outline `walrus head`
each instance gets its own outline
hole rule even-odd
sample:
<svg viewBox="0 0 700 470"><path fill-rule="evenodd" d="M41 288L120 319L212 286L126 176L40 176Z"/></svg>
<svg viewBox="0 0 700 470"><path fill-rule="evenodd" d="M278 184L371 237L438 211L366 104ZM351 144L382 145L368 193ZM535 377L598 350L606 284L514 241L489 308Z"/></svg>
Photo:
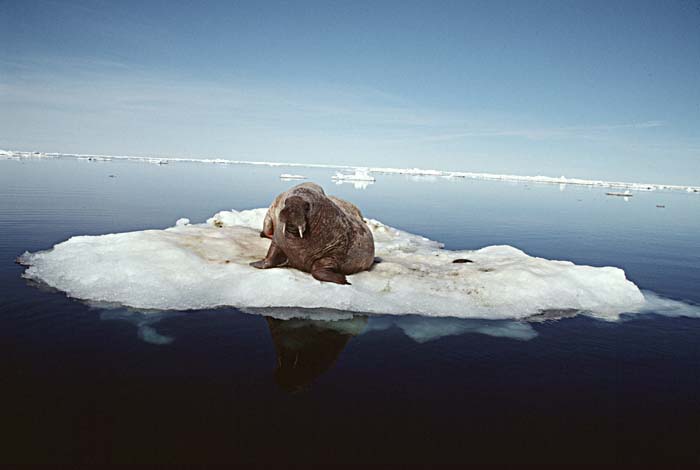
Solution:
<svg viewBox="0 0 700 470"><path fill-rule="evenodd" d="M279 212L279 219L283 233L287 236L303 238L308 226L308 215L311 207L309 202L298 196L291 196L285 200L285 207Z"/></svg>

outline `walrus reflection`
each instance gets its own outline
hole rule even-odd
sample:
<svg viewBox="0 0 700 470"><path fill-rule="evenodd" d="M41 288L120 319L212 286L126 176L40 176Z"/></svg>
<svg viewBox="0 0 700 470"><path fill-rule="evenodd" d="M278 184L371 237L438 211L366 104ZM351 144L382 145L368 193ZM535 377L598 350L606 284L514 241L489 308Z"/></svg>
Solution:
<svg viewBox="0 0 700 470"><path fill-rule="evenodd" d="M296 392L309 389L314 380L332 367L351 338L358 335L364 328L367 322L367 317L355 317L349 320L328 321L301 319L282 320L269 317L265 317L267 321L276 352L277 360L274 376L276 383L284 390L291 392Z"/></svg>

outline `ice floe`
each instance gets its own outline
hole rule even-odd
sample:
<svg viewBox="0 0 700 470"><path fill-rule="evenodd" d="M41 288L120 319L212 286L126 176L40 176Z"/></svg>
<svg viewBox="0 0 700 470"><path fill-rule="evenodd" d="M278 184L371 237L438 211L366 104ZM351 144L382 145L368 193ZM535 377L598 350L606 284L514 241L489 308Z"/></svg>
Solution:
<svg viewBox="0 0 700 470"><path fill-rule="evenodd" d="M280 179L285 180L303 180L307 179L307 177L303 175L298 174L294 174L284 173L279 175Z"/></svg>
<svg viewBox="0 0 700 470"><path fill-rule="evenodd" d="M74 298L111 303L142 309L183 310L231 306L240 308L299 307L307 309L327 309L366 314L420 314L425 316L517 320L552 311L575 311L606 319L616 319L621 313L641 311L646 301L640 290L626 278L623 270L613 267L593 267L532 257L511 246L492 246L474 250L452 251L443 249L441 243L387 226L376 220L367 220L374 234L378 261L371 271L348 276L352 286L320 283L306 273L291 269L256 270L247 264L265 256L269 241L258 236L266 209L218 212L204 224L191 224L183 218L172 228L93 236L76 236L45 251L23 254L18 261L27 266L23 277L48 284Z"/></svg>
<svg viewBox="0 0 700 470"><path fill-rule="evenodd" d="M346 181L373 182L375 182L375 177L371 176L367 168L356 168L353 173L348 173L336 172L332 177L333 180Z"/></svg>
<svg viewBox="0 0 700 470"><path fill-rule="evenodd" d="M56 158L56 155L39 152L16 151L0 150L0 158L5 159L11 159L15 160L20 159L37 159Z"/></svg>

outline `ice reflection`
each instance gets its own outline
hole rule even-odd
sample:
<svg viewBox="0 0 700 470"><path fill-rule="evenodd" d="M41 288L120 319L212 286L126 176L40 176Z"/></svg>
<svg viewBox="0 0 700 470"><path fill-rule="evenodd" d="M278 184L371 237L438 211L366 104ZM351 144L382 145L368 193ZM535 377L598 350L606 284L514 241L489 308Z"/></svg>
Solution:
<svg viewBox="0 0 700 470"><path fill-rule="evenodd" d="M363 190L367 189L370 185L375 183L372 181L350 180L336 180L334 181L336 185L348 184L352 184L354 188L359 190Z"/></svg>
<svg viewBox="0 0 700 470"><path fill-rule="evenodd" d="M523 341L535 338L538 334L529 323L516 321L425 317L417 315L393 316L370 316L329 309L273 308L251 308L241 310L247 314L263 319L267 324L275 353L274 379L281 389L292 393L309 389L315 380L333 367L352 337L397 328L410 339L420 344L446 337L472 333ZM175 316L196 315L196 313L138 310L101 303L91 303L91 307L101 309L100 318L104 320L122 320L133 324L137 329L138 338L150 344L165 346L176 340L175 336L158 333L157 322Z"/></svg>
<svg viewBox="0 0 700 470"><path fill-rule="evenodd" d="M469 334L478 334L518 341L529 341L539 336L532 324L566 319L582 313L571 310L547 310L531 317L526 321L468 319L448 317L435 318L416 315L364 315L351 312L328 309L279 308L251 308L240 310L251 316L251 322L257 317L266 322L275 352L274 379L280 389L292 393L308 390L317 379L334 367L352 338L366 334L373 334L395 328L417 343L422 344L448 337ZM103 303L90 303L90 307L100 309L100 317L105 320L124 320L136 326L138 337L143 341L154 345L165 346L176 340L175 336L161 334L156 324L165 318L197 314L184 312L136 310ZM674 317L700 317L700 306L661 297L649 291L644 294L648 305L639 312Z"/></svg>
<svg viewBox="0 0 700 470"><path fill-rule="evenodd" d="M283 390L294 392L308 389L317 378L332 368L348 343L355 336L396 327L400 329L405 335L418 343L433 341L446 336L453 336L470 333L527 341L537 336L537 332L526 322L443 318L429 318L416 315L402 316L371 316L357 315L324 309L276 309L256 309L256 313L268 312L273 316L265 316L276 352L275 381Z"/></svg>

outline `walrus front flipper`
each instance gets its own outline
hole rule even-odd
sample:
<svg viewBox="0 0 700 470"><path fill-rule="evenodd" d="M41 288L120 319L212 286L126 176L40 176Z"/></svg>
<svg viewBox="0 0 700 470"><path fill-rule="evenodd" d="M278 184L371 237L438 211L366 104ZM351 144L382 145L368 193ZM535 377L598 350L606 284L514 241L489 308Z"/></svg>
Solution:
<svg viewBox="0 0 700 470"><path fill-rule="evenodd" d="M313 264L311 273L314 278L322 282L331 282L344 285L351 285L347 280L345 275L334 271L334 267L326 260L319 260Z"/></svg>
<svg viewBox="0 0 700 470"><path fill-rule="evenodd" d="M250 265L256 268L261 269L265 269L283 266L288 262L287 256L273 241L271 243L266 256L264 259L254 262L250 263Z"/></svg>

